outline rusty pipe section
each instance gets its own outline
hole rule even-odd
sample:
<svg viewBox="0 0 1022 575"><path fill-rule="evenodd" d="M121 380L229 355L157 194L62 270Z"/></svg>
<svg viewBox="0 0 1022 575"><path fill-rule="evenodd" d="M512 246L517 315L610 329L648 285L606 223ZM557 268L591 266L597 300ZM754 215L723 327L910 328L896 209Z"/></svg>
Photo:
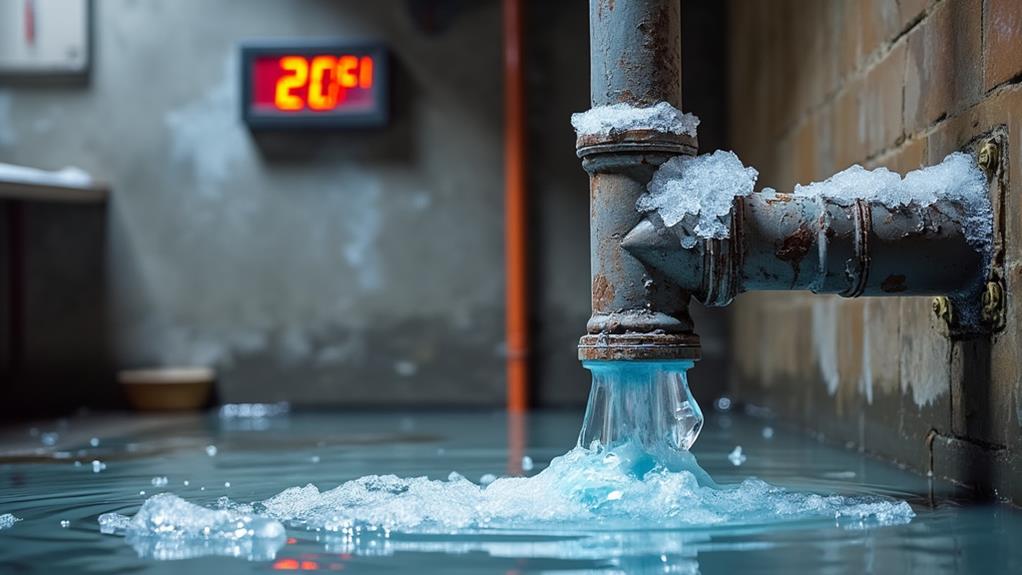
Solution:
<svg viewBox="0 0 1022 575"><path fill-rule="evenodd" d="M683 247L680 229L666 229L655 214L640 222L623 238L622 245L628 252L707 305L725 306L739 293L754 290L807 290L819 293L835 293L846 297L898 295L954 295L976 290L985 274L987 258L969 242L964 226L965 216L962 206L951 200L941 200L927 206L911 205L891 208L878 201L860 200L845 202L815 196L755 193L734 202L728 239L701 239L689 248Z"/></svg>
<svg viewBox="0 0 1022 575"><path fill-rule="evenodd" d="M621 239L643 219L634 207L659 165L678 154L695 154L696 138L656 130L634 129L605 134L581 135L577 141L577 153L590 177L592 314L578 348L581 360L697 359L700 349L688 310L688 294L659 271L648 267L621 247ZM623 103L644 108L663 101L681 109L681 24L680 3L676 0L590 0L591 102L594 107Z"/></svg>

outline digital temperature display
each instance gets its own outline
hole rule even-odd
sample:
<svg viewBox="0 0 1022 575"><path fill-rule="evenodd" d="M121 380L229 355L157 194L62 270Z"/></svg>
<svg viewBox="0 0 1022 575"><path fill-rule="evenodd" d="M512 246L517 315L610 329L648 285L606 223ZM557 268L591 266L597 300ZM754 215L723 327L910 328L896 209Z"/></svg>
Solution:
<svg viewBox="0 0 1022 575"><path fill-rule="evenodd" d="M329 43L302 44L288 43L264 43L242 45L242 107L244 120L250 127L279 129L302 128L372 127L385 125L388 118L388 63L386 50L381 45Z"/></svg>

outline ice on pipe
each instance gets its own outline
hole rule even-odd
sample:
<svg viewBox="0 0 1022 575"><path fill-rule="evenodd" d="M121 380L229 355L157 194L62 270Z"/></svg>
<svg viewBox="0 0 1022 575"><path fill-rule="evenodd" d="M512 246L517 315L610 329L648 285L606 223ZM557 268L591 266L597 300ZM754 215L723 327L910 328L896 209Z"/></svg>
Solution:
<svg viewBox="0 0 1022 575"><path fill-rule="evenodd" d="M8 529L16 524L21 519L17 517L10 513L6 513L4 514L0 514L0 530Z"/></svg>
<svg viewBox="0 0 1022 575"><path fill-rule="evenodd" d="M150 497L133 517L112 513L103 514L98 519L101 533L123 535L141 557L157 559L181 559L212 555L239 557L255 560L272 559L287 540L284 526L277 520L232 509L209 509L186 501L172 494L164 493Z"/></svg>
<svg viewBox="0 0 1022 575"><path fill-rule="evenodd" d="M757 170L745 166L733 152L718 150L712 153L698 156L677 156L662 164L648 185L648 192L639 198L635 207L642 213L657 212L667 227L682 226L683 245L687 248L694 246L698 239L725 238L729 236L729 218L734 198L751 194L758 177Z"/></svg>
<svg viewBox="0 0 1022 575"><path fill-rule="evenodd" d="M684 113L666 102L660 102L650 107L637 107L623 103L596 107L584 112L571 114L571 123L578 136L608 136L630 130L655 130L680 135L696 136L699 118L689 113Z"/></svg>
<svg viewBox="0 0 1022 575"><path fill-rule="evenodd" d="M880 203L890 209L913 206L926 207L940 201L950 201L959 208L967 241L982 254L988 252L992 241L992 208L987 192L986 178L971 156L960 152L949 154L940 164L908 172L904 177L883 167L871 170L855 165L820 182L796 186L793 193L799 196L810 196L826 198L842 205L849 205L858 199Z"/></svg>

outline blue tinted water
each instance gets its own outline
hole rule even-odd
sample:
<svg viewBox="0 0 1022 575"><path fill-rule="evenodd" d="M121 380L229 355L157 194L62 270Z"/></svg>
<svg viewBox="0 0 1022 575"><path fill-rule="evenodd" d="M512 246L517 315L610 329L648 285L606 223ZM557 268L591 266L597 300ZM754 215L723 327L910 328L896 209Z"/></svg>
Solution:
<svg viewBox="0 0 1022 575"><path fill-rule="evenodd" d="M503 414L455 413L381 414L311 413L256 419L207 416L97 421L73 418L54 446L44 446L24 428L7 430L3 445L39 445L28 450L7 449L0 465L0 514L11 513L22 520L0 532L0 564L6 572L258 572L299 569L312 570L440 572L738 572L893 572L1020 571L1022 554L1015 542L1022 531L1022 516L1005 506L964 507L950 501L951 488L847 451L829 448L774 423L732 414L710 413L694 452L702 466L722 485L740 485L749 475L795 491L908 500L916 517L885 526L875 518L796 513L779 522L776 515L748 516L742 521L687 521L679 514L676 523L663 525L585 521L572 524L529 522L455 528L384 529L340 522L336 531L319 524L284 521L287 533L278 544L210 543L187 559L157 561L160 551L154 543L100 533L98 519L107 512L133 516L155 492L173 492L185 502L228 514L247 514L246 503L264 501L288 487L312 483L324 493L342 483L373 474L392 474L401 478L424 476L447 485L451 470L476 483L485 474L520 474L524 455L534 460L533 478L572 446L578 426L578 413L540 413L510 422ZM747 462L735 467L727 456L740 444ZM629 504L626 485L621 498L601 497L609 505ZM669 509L644 510L654 520L670 515ZM93 474L91 460L103 461L107 469ZM407 484L382 486L403 493ZM101 437L98 448L88 444L91 436ZM458 484L470 496L479 489ZM531 504L526 496L517 503L527 509ZM453 492L445 504L458 504Z"/></svg>

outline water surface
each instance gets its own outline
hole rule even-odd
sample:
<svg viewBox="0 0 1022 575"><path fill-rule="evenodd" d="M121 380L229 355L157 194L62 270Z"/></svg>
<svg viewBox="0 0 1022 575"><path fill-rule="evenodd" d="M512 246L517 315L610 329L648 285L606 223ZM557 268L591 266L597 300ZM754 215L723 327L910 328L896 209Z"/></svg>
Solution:
<svg viewBox="0 0 1022 575"><path fill-rule="evenodd" d="M694 454L719 484L736 484L751 476L795 491L850 496L879 496L908 501L916 515L907 523L888 525L816 515L782 522L761 520L652 529L576 525L560 529L519 527L410 533L381 529L319 530L289 525L280 545L239 545L196 550L191 558L161 561L154 546L100 533L98 518L107 513L135 514L153 493L170 492L189 502L216 509L220 498L229 506L264 500L289 487L311 483L324 491L350 480L374 474L447 480L453 470L477 484L484 476L535 475L575 444L580 413L534 413L525 420L508 421L501 413L312 413L260 418L204 416L139 419L77 418L36 429L10 428L3 437L6 455L0 462L0 511L22 519L0 532L0 564L5 572L88 572L247 573L280 570L452 572L710 573L715 572L948 572L965 571L1022 572L1022 514L1003 506L962 506L947 499L951 486L909 473L849 450L830 448L773 422L732 414L710 413ZM729 456L739 444L746 461L737 467ZM525 455L534 463L530 471L521 469ZM106 468L94 474L92 460L100 461Z"/></svg>

